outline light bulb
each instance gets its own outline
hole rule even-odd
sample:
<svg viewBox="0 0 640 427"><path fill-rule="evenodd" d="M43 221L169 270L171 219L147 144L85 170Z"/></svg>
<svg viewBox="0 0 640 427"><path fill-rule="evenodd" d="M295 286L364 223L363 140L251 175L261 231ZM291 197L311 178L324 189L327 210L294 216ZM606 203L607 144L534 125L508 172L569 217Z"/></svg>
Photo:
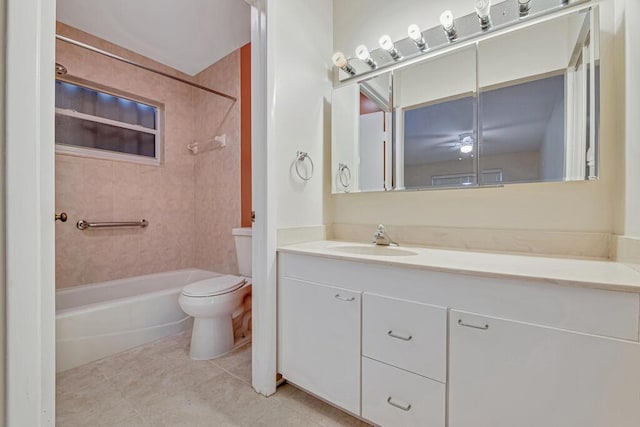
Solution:
<svg viewBox="0 0 640 427"><path fill-rule="evenodd" d="M445 31L450 31L454 26L454 18L452 12L449 10L445 10L440 16L440 22Z"/></svg>
<svg viewBox="0 0 640 427"><path fill-rule="evenodd" d="M381 48L389 53L393 59L397 61L401 59L401 56L395 47L393 41L389 35L382 35L379 40L379 44Z"/></svg>
<svg viewBox="0 0 640 427"><path fill-rule="evenodd" d="M476 12L477 14L480 19L486 19L490 16L491 0L476 0L475 7Z"/></svg>
<svg viewBox="0 0 640 427"><path fill-rule="evenodd" d="M341 52L337 52L332 56L332 60L335 66L341 69L352 76L356 74L355 70L350 64L349 66L348 60L345 55Z"/></svg>
<svg viewBox="0 0 640 427"><path fill-rule="evenodd" d="M420 50L427 50L427 45L422 33L418 25L413 24L408 27L408 37L414 41Z"/></svg>
<svg viewBox="0 0 640 427"><path fill-rule="evenodd" d="M394 45L389 35L384 35L380 37L379 42L380 47L385 50L389 51L393 49L394 49Z"/></svg>
<svg viewBox="0 0 640 427"><path fill-rule="evenodd" d="M491 25L490 12L491 4L491 0L476 0L475 9L480 22L481 29L484 30L488 29Z"/></svg>
<svg viewBox="0 0 640 427"><path fill-rule="evenodd" d="M456 40L457 34L454 24L454 18L452 13L450 10L446 10L441 14L440 19L441 24L446 34L449 41Z"/></svg>
<svg viewBox="0 0 640 427"><path fill-rule="evenodd" d="M377 68L377 64L376 63L372 58L370 53L366 45L360 45L355 48L356 57L367 64L373 69Z"/></svg>
<svg viewBox="0 0 640 427"><path fill-rule="evenodd" d="M518 0L519 8L519 12L520 16L527 16L531 7L531 0Z"/></svg>

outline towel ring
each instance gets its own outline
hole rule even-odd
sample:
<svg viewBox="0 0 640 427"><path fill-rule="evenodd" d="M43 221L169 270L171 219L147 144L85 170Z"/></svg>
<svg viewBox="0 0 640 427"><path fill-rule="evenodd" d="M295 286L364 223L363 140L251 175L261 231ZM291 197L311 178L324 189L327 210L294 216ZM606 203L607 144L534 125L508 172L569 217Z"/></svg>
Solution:
<svg viewBox="0 0 640 427"><path fill-rule="evenodd" d="M309 181L313 177L314 171L314 164L307 152L297 151L296 158L295 166L295 170L298 176L304 181ZM303 161L308 160L311 166L311 172L307 175L303 175L300 171L299 164L305 162Z"/></svg>
<svg viewBox="0 0 640 427"><path fill-rule="evenodd" d="M345 190L351 185L351 173L349 168L346 164L340 163L339 162L338 175L338 176L340 183Z"/></svg>

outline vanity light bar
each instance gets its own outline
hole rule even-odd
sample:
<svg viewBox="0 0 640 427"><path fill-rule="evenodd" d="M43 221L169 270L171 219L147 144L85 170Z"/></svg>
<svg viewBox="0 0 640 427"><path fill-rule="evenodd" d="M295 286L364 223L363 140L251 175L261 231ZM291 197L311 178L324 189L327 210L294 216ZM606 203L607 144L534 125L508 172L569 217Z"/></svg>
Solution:
<svg viewBox="0 0 640 427"><path fill-rule="evenodd" d="M418 25L411 25L407 31L408 37L394 42L390 37L384 36L379 40L381 48L370 50L364 45L356 47L356 58L350 61L345 57L348 67L353 68L353 73L335 64L339 71L336 75L336 82L344 82L418 57L482 35L516 25L524 20L528 20L550 14L564 8L574 8L591 0L578 0L571 3L567 0L507 0L494 4L489 0L473 0L474 12L456 19L450 11L445 11L441 17L441 25L421 31ZM521 7L526 7L527 13L521 15Z"/></svg>

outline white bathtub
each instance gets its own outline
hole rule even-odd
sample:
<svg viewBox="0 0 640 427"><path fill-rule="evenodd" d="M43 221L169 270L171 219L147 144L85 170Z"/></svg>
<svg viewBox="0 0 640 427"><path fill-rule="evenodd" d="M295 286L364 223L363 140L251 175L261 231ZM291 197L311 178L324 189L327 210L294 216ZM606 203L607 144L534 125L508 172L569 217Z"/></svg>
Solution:
<svg viewBox="0 0 640 427"><path fill-rule="evenodd" d="M196 269L186 269L61 289L56 292L56 371L60 372L146 343L154 340L190 329L192 325L192 319L183 312L178 303L178 296L185 285L200 280L221 275L214 272Z"/></svg>

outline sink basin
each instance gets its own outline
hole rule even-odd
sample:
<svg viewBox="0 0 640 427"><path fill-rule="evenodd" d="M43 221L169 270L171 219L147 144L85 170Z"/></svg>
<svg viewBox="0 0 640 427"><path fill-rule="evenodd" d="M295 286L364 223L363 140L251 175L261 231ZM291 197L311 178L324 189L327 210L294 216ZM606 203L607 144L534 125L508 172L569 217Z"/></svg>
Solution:
<svg viewBox="0 0 640 427"><path fill-rule="evenodd" d="M411 256L418 255L418 253L413 251L392 246L364 245L338 245L334 246L330 246L326 249L337 252L360 255L383 256Z"/></svg>

